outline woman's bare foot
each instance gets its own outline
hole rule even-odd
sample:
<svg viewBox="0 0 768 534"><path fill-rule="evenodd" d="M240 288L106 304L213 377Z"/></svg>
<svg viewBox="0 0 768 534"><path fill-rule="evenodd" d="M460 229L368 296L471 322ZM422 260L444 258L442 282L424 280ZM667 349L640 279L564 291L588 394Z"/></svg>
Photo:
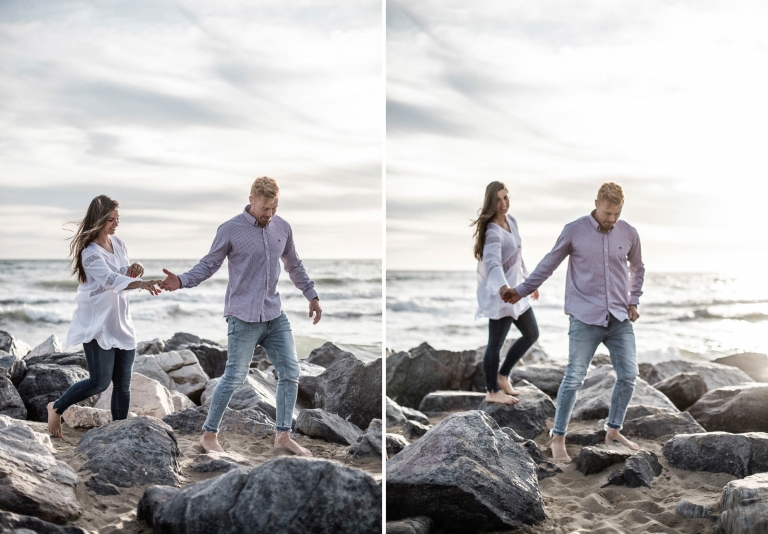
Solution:
<svg viewBox="0 0 768 534"><path fill-rule="evenodd" d="M520 395L521 392L513 388L510 381L508 376L504 376L499 374L497 378L497 385L502 391L508 395Z"/></svg>
<svg viewBox="0 0 768 534"><path fill-rule="evenodd" d="M47 406L48 416L48 428L50 436L56 438L63 438L63 435L61 421L61 415L57 413L56 409L53 408L54 402L50 402Z"/></svg>
<svg viewBox="0 0 768 534"><path fill-rule="evenodd" d="M304 456L309 457L313 456L309 450L301 446L290 438L290 432L276 432L274 447L276 448L288 450L299 456Z"/></svg>
<svg viewBox="0 0 768 534"><path fill-rule="evenodd" d="M224 452L223 448L222 448L218 442L216 433L206 431L200 439L199 444L206 452Z"/></svg>
<svg viewBox="0 0 768 534"><path fill-rule="evenodd" d="M510 405L518 404L518 399L505 393L502 391L496 391L494 392L487 392L486 394L485 401L489 403L498 403Z"/></svg>
<svg viewBox="0 0 768 534"><path fill-rule="evenodd" d="M609 428L606 434L605 443L610 445L613 441L617 441L621 444L633 450L638 450L641 448L637 444L629 440L621 434L618 429Z"/></svg>
<svg viewBox="0 0 768 534"><path fill-rule="evenodd" d="M565 436L554 435L550 444L552 453L552 457L554 462L563 463L570 463L571 459L567 452L566 447Z"/></svg>

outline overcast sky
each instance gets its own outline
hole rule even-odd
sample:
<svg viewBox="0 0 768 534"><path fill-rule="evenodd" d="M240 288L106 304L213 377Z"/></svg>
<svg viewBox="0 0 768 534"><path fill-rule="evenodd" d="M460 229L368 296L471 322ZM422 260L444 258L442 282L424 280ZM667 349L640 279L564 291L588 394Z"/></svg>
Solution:
<svg viewBox="0 0 768 534"><path fill-rule="evenodd" d="M529 1L389 0L387 8L387 269L474 269L470 223L482 203L485 186L493 180L504 181L511 190L511 212L519 221L527 264L532 267L552 247L564 224L590 212L597 189L603 181L614 180L624 185L626 197L623 218L640 231L646 268L655 271L740 271L761 269L768 258L765 195L768 172L768 70L768 4L721 1Z"/></svg>
<svg viewBox="0 0 768 534"><path fill-rule="evenodd" d="M300 255L307 258L381 258L383 92L382 9L380 1L194 1L120 0L107 2L7 0L0 5L0 258L64 258L68 252L62 222L82 217L92 197L104 192L122 203L120 236L127 240L134 258L197 258L207 252L218 225L243 209L253 179L266 174L277 179L282 189L279 213L292 224Z"/></svg>

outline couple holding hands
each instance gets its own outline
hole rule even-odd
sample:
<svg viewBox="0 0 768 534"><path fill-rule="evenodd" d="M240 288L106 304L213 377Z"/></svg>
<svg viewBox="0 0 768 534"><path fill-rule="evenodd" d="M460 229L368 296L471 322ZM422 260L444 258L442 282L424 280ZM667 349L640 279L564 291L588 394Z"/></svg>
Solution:
<svg viewBox="0 0 768 534"><path fill-rule="evenodd" d="M627 408L634 392L635 379L638 373L633 324L639 317L638 309L644 277L644 269L638 232L623 220L619 220L624 203L624 193L621 186L613 182L604 183L599 189L593 212L566 225L551 251L541 261L533 272L529 274L522 257L520 236L515 218L508 214L510 204L509 191L502 182L493 182L487 186L484 203L476 221L474 255L478 259L477 318L489 318L489 340L484 356L487 401L515 405L520 392L514 390L509 380L511 370L538 338L539 332L530 301L538 299L538 287L545 282L568 255L569 261L566 277L565 312L569 317L569 353L566 371L558 392L552 440L553 460L570 462L565 445L565 437L570 416L595 351L601 342L608 348L617 377L612 393L610 410L606 425L606 443L616 441L634 450L639 448L620 433ZM513 322L521 334L506 354L503 364L499 368L500 350Z"/></svg>
<svg viewBox="0 0 768 534"><path fill-rule="evenodd" d="M140 263L130 263L126 245L114 234L119 224L119 203L104 194L93 199L71 242L72 273L79 281L76 299L77 305L67 337L67 346L82 344L90 376L68 388L57 400L48 404L48 429L52 437L62 437L61 416L68 407L104 391L112 383L111 411L113 420L126 419L129 411L131 378L137 342L129 305L129 290L145 289L153 295L166 291L195 287L213 275L227 257L229 274L224 313L228 324L228 357L224 374L215 388L200 442L206 452L223 450L217 440L218 427L233 393L246 379L255 347L262 344L277 372L275 446L302 456L311 456L311 452L290 439L291 423L298 390L299 365L290 324L282 309L277 287L280 270L278 259L282 260L291 280L309 301L309 316L316 325L322 314L317 293L296 252L290 225L276 214L279 201L279 188L274 178L260 177L252 184L248 204L243 211L219 227L209 253L187 272L179 275L164 269L165 280L143 280L144 269Z"/></svg>

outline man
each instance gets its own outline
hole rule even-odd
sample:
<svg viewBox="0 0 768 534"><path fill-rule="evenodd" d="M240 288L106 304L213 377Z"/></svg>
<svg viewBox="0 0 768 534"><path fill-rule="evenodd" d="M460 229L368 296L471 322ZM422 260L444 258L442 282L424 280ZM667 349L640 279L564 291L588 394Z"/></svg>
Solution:
<svg viewBox="0 0 768 534"><path fill-rule="evenodd" d="M569 261L566 282L565 313L569 315L569 361L558 393L552 443L553 460L570 462L565 445L565 435L572 410L596 349L601 342L608 348L617 379L613 390L606 428L606 443L617 441L634 450L640 448L620 433L627 408L633 394L637 372L635 341L632 323L639 318L638 308L644 276L640 242L637 230L623 221L619 221L624 202L623 190L619 184L607 182L600 187L592 213L565 226L552 251L544 257L531 275L515 288L506 288L501 297L513 303L537 289L554 271L568 255Z"/></svg>
<svg viewBox="0 0 768 534"><path fill-rule="evenodd" d="M279 188L274 178L260 177L253 182L249 198L250 203L242 212L220 226L209 253L191 270L178 276L164 269L166 277L160 288L172 291L177 289L194 287L212 276L227 257L229 275L224 312L228 325L228 355L225 371L214 391L200 444L206 452L223 450L217 440L218 427L233 393L246 380L255 347L259 344L264 347L278 374L276 394L276 429L275 447L286 449L300 456L312 456L311 452L297 444L290 436L292 417L297 395L300 370L289 321L282 309L277 287L280 271L278 257L282 259L285 269L295 286L300 289L309 302L309 317L314 317L313 324L317 324L322 314L314 284L307 275L295 249L290 225L276 214L279 200Z"/></svg>

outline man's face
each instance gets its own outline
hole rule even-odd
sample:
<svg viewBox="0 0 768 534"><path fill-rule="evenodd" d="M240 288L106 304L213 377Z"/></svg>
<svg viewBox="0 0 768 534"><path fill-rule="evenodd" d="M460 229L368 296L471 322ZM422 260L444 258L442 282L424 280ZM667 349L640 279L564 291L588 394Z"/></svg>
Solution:
<svg viewBox="0 0 768 534"><path fill-rule="evenodd" d="M260 196L255 197L249 196L251 207L251 213L258 222L260 226L266 226L271 220L276 213L279 201L279 197L275 197L274 199L270 199Z"/></svg>
<svg viewBox="0 0 768 534"><path fill-rule="evenodd" d="M602 201L596 200L595 203L596 210L595 217L605 231L612 229L620 217L623 206L623 202L617 205L604 200Z"/></svg>

